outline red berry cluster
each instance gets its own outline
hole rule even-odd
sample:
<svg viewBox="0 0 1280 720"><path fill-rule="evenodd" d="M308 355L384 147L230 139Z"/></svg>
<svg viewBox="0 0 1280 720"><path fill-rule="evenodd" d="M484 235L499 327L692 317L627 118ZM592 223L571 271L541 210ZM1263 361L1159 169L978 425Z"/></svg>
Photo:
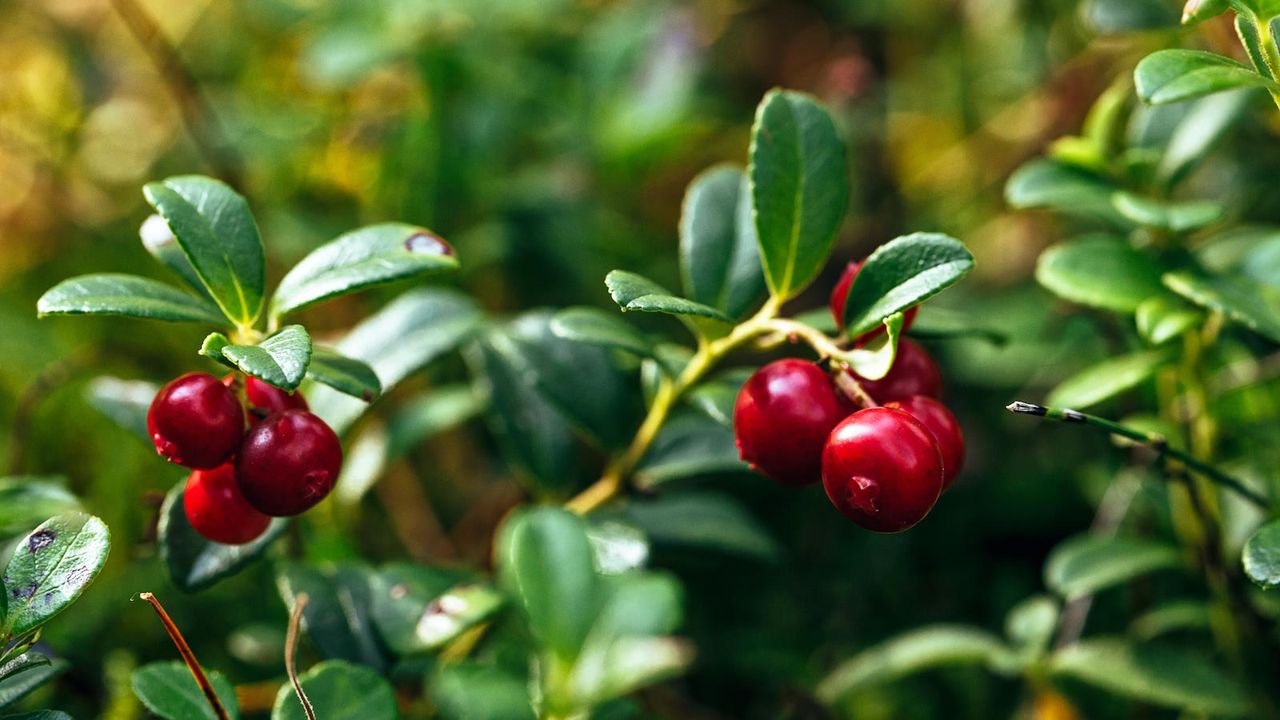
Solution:
<svg viewBox="0 0 1280 720"><path fill-rule="evenodd" d="M183 499L185 514L194 529L208 539L229 545L251 542L265 531L272 516L292 516L305 511L326 497L335 484L342 462L342 450L337 436L325 422L308 411L307 403L300 393L291 394L251 377L246 377L243 405L233 374L221 380L205 373L186 373L167 384L154 397L148 413L148 429L158 453L171 462L194 469L186 483Z"/></svg>
<svg viewBox="0 0 1280 720"><path fill-rule="evenodd" d="M952 484L964 461L964 437L954 416L940 401L942 382L938 366L920 345L902 338L895 361L886 377L871 382L847 370L878 406L858 409L836 386L831 377L814 362L789 358L768 364L752 375L741 389L734 410L734 431L741 457L759 471L783 485L794 486L810 485L821 479L828 496L837 509L861 527L878 532L898 532L917 524L931 509L941 493ZM831 308L840 323L847 294L862 263L850 263L832 295ZM876 329L856 339L862 343L884 330ZM914 318L915 307L905 313L904 329Z"/></svg>

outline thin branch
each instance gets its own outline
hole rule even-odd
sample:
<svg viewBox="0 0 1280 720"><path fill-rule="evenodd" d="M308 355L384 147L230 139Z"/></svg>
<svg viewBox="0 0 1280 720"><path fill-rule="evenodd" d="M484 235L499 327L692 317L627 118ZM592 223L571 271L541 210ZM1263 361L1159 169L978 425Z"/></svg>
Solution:
<svg viewBox="0 0 1280 720"><path fill-rule="evenodd" d="M1270 501L1238 480L1212 465L1196 458L1187 452L1170 446L1166 438L1159 434L1143 431L1092 415L1069 409L1053 408L1016 400L1005 408L1011 412L1030 415L1063 422L1085 424L1102 429L1112 434L1127 438L1151 448L1162 456L1176 460L1191 470L1200 474L1215 483L1234 492L1264 510L1270 509Z"/></svg>
<svg viewBox="0 0 1280 720"><path fill-rule="evenodd" d="M140 598L150 603L170 636L181 656L197 683L218 720L230 720L230 716L217 695L190 647L177 627L153 593L145 592L140 594Z"/></svg>
<svg viewBox="0 0 1280 720"><path fill-rule="evenodd" d="M300 682L296 669L296 652L299 633L299 627L303 611L309 600L307 593L299 593L294 599L294 604L287 630L285 654L285 662L287 673L293 688L308 720L316 720L315 712Z"/></svg>

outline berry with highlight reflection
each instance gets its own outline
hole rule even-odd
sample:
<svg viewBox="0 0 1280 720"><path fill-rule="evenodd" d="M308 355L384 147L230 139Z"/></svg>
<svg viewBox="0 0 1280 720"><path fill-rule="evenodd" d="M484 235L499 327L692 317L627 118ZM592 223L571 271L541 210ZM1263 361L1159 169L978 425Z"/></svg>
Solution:
<svg viewBox="0 0 1280 720"><path fill-rule="evenodd" d="M323 420L305 410L287 410L264 419L249 431L241 444L236 460L236 471L241 490L249 504L261 512L274 516L292 516L305 511L325 498L336 483L342 462L342 450L336 434Z"/></svg>
<svg viewBox="0 0 1280 720"><path fill-rule="evenodd" d="M195 469L212 469L226 462L235 451L244 433L245 417L244 412L234 392L215 377L205 373L190 373L181 376L162 387L151 403L147 417L148 431L158 453L171 462Z"/></svg>

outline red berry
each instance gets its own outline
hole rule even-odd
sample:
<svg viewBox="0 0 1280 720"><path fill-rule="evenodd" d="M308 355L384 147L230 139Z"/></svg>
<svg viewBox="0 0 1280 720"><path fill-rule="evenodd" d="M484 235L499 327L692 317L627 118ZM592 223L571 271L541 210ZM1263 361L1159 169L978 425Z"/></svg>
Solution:
<svg viewBox="0 0 1280 720"><path fill-rule="evenodd" d="M188 373L177 378L161 388L151 403L148 414L148 430L158 453L171 462L193 468L202 469L214 468L226 462L238 445L244 433L245 415L235 394L215 377L204 373Z"/></svg>
<svg viewBox="0 0 1280 720"><path fill-rule="evenodd" d="M867 380L855 375L864 390L880 404L901 400L917 395L940 398L942 390L942 380L939 368L925 349L913 341L904 338L900 340L896 358L889 372L879 380Z"/></svg>
<svg viewBox="0 0 1280 720"><path fill-rule="evenodd" d="M308 405L301 392L287 392L249 375L246 381L246 397L253 410L253 414L264 417L288 410L308 410Z"/></svg>
<svg viewBox="0 0 1280 720"><path fill-rule="evenodd" d="M916 395L903 400L887 403L886 407L902 410L921 422L930 432L938 445L943 465L943 491L951 486L963 465L965 454L964 437L960 426L955 417L945 405L930 397Z"/></svg>
<svg viewBox="0 0 1280 720"><path fill-rule="evenodd" d="M851 289L855 278L866 260L849 262L839 280L833 289L829 302L830 308L838 328L843 328L844 322L844 311L848 295ZM883 324L857 337L854 344L861 345L877 337L885 331ZM918 311L918 307L912 307L905 310L901 332L905 333L913 323Z"/></svg>
<svg viewBox="0 0 1280 720"><path fill-rule="evenodd" d="M242 442L236 461L237 479L247 502L258 510L271 516L292 516L307 510L327 496L336 482L342 463L342 451L336 434L323 420L305 410L287 410L267 418L251 429Z"/></svg>
<svg viewBox="0 0 1280 720"><path fill-rule="evenodd" d="M236 480L234 464L229 463L210 470L198 470L189 475L183 495L183 503L186 516L192 527L202 536L215 542L233 545L247 543L259 537L268 527L271 519L250 506L241 493Z"/></svg>
<svg viewBox="0 0 1280 720"><path fill-rule="evenodd" d="M784 359L766 365L752 375L739 392L734 411L734 427L737 447L743 460L778 483L793 486L812 484L820 479L822 446L832 428L855 409L850 402L837 392L827 374L813 362L796 359Z"/></svg>
<svg viewBox="0 0 1280 720"><path fill-rule="evenodd" d="M838 424L832 432L822 452L822 479L827 495L838 510L861 527L878 532L898 532L909 528L921 520L936 502L942 487L942 461L937 445L925 426L903 411L884 407L876 407L858 411Z"/></svg>

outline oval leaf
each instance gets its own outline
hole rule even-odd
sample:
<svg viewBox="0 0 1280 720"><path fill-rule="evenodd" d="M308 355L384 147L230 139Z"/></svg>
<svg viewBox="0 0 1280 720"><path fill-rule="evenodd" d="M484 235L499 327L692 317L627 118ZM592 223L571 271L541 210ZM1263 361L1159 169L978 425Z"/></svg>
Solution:
<svg viewBox="0 0 1280 720"><path fill-rule="evenodd" d="M165 283L133 275L106 273L80 276L65 280L47 291L37 302L38 316L89 314L115 315L178 322L221 323L225 321L217 307L204 300Z"/></svg>
<svg viewBox="0 0 1280 720"><path fill-rule="evenodd" d="M651 500L636 500L628 504L622 515L625 520L642 531L656 547L709 550L743 556L766 562L774 562L782 557L782 550L766 528L736 499L728 495L706 492L667 493Z"/></svg>
<svg viewBox="0 0 1280 720"><path fill-rule="evenodd" d="M263 299L265 266L264 252L257 226L244 198L220 181L200 176L180 176L145 185L144 193L147 200L168 225L204 285L229 320L241 326L251 325L260 313Z"/></svg>
<svg viewBox="0 0 1280 720"><path fill-rule="evenodd" d="M1230 275L1206 277L1186 271L1165 274L1162 279L1165 285L1179 295L1200 306L1222 312L1232 319L1275 342L1280 342L1280 287L1265 285L1241 275Z"/></svg>
<svg viewBox="0 0 1280 720"><path fill-rule="evenodd" d="M1141 226L1177 233L1188 233L1208 226L1220 220L1225 213L1225 208L1220 204L1209 201L1176 201L1155 199L1124 191L1113 194L1112 202L1117 211L1128 219Z"/></svg>
<svg viewBox="0 0 1280 720"><path fill-rule="evenodd" d="M650 339L614 314L590 307L574 307L559 311L551 319L550 329L556 336L573 341L617 349L642 357L648 357L654 354L653 344Z"/></svg>
<svg viewBox="0 0 1280 720"><path fill-rule="evenodd" d="M152 713L166 720L219 720L217 716L207 700L190 670L184 663L175 661L151 663L133 672L131 676L131 683L134 693ZM220 673L206 669L205 672L216 694L231 718L238 718L240 714L235 689Z"/></svg>
<svg viewBox="0 0 1280 720"><path fill-rule="evenodd" d="M381 385L376 373L368 364L335 351L323 348L314 348L307 370L307 376L316 381L329 386L343 393L371 403L381 392Z"/></svg>
<svg viewBox="0 0 1280 720"><path fill-rule="evenodd" d="M1130 224L1112 207L1111 197L1118 188L1109 180L1079 168L1048 160L1035 159L1022 166L1010 176L1005 189L1006 200L1014 209L1045 208L1075 216L1082 216L1103 221L1111 225L1126 227Z"/></svg>
<svg viewBox="0 0 1280 720"><path fill-rule="evenodd" d="M1177 298L1165 292L1143 301L1136 309L1135 320L1139 333L1152 344L1161 344L1178 336L1199 324L1202 314Z"/></svg>
<svg viewBox="0 0 1280 720"><path fill-rule="evenodd" d="M693 180L685 194L680 225L680 260L684 288L691 299L718 309L735 319L744 315L761 300L766 290L752 210L752 204L749 180L740 169L722 166L704 172Z"/></svg>
<svg viewBox="0 0 1280 720"><path fill-rule="evenodd" d="M0 708L5 708L15 703L36 689L44 685L68 669L70 665L66 660L54 660L51 664L36 666L26 671L0 681Z"/></svg>
<svg viewBox="0 0 1280 720"><path fill-rule="evenodd" d="M299 563L289 562L279 565L276 575L277 587L284 602L292 610L299 594L306 593L310 600L303 610L302 621L308 636L322 657L367 665L379 671L385 671L387 663L375 633L369 612L372 602L373 572L367 568L346 564L327 572Z"/></svg>
<svg viewBox="0 0 1280 720"><path fill-rule="evenodd" d="M434 649L437 645L430 645L416 633L431 603L445 594L464 579L458 571L405 563L396 563L380 569L375 575L370 611L377 630L384 641L397 654L408 655Z"/></svg>
<svg viewBox="0 0 1280 720"><path fill-rule="evenodd" d="M1048 394L1045 404L1081 410L1090 407L1135 387L1154 375L1158 369L1172 361L1175 355L1168 348L1113 357L1088 367L1063 381Z"/></svg>
<svg viewBox="0 0 1280 720"><path fill-rule="evenodd" d="M1137 93L1144 102L1155 105L1186 100L1226 90L1249 87L1265 87L1271 90L1280 90L1280 85L1258 73L1254 69L1223 56L1208 52L1182 49L1168 49L1155 52L1142 60L1135 69L1134 77Z"/></svg>
<svg viewBox="0 0 1280 720"><path fill-rule="evenodd" d="M1050 555L1045 566L1045 582L1048 587L1066 599L1074 599L1132 579L1156 570L1180 567L1181 561L1177 548L1152 541L1119 537L1080 536L1066 541L1057 546Z"/></svg>
<svg viewBox="0 0 1280 720"><path fill-rule="evenodd" d="M1152 257L1135 249L1123 240L1106 235L1095 235L1050 247L1040 255L1036 269L1036 279L1044 287L1060 297L1083 305L1121 312L1132 312L1145 300L1162 292L1161 269Z"/></svg>
<svg viewBox="0 0 1280 720"><path fill-rule="evenodd" d="M271 315L276 318L329 298L402 279L458 269L459 264L450 245L431 231L407 224L385 223L358 229L347 233L313 251L297 264L282 280L271 301Z"/></svg>
<svg viewBox="0 0 1280 720"><path fill-rule="evenodd" d="M1242 560L1244 569L1249 578L1266 589L1280 587L1280 521L1273 521L1258 529L1247 541L1243 550Z"/></svg>
<svg viewBox="0 0 1280 720"><path fill-rule="evenodd" d="M529 683L525 678L512 675L501 669L469 661L441 665L430 686L430 695L439 707L443 717L449 720L464 720L483 718L497 720L535 720L536 716L529 694Z"/></svg>
<svg viewBox="0 0 1280 720"><path fill-rule="evenodd" d="M758 107L752 133L749 170L756 228L767 285L774 296L786 299L798 293L814 278L826 261L848 203L849 185L844 147L827 112L808 95L774 89L769 92Z"/></svg>
<svg viewBox="0 0 1280 720"><path fill-rule="evenodd" d="M698 475L722 472L747 471L748 465L740 459L731 428L695 412L677 413L663 425L635 470L635 482L639 487L650 488L669 482Z"/></svg>
<svg viewBox="0 0 1280 720"><path fill-rule="evenodd" d="M219 352L224 359L243 372L279 388L291 391L296 389L306 374L313 354L311 338L302 325L289 325L257 345L220 344L212 351ZM206 349L210 344L206 340Z"/></svg>
<svg viewBox="0 0 1280 720"><path fill-rule="evenodd" d="M392 686L381 675L369 669L334 660L318 663L298 678L313 707L316 717L326 720L398 720L399 714ZM306 715L290 684L286 683L278 691L271 716L272 720L306 720Z"/></svg>
<svg viewBox="0 0 1280 720"><path fill-rule="evenodd" d="M160 553L173 584L185 592L193 592L209 587L224 578L236 573L263 554L269 546L285 532L289 521L284 518L274 518L263 535L249 543L241 545L225 545L207 540L191 527L183 509L182 496L185 482L179 482L167 495L161 509L157 532Z"/></svg>
<svg viewBox="0 0 1280 720"><path fill-rule="evenodd" d="M655 312L683 316L704 317L730 323L729 317L715 308L690 300L672 295L669 291L649 279L634 273L621 270L613 270L605 277L605 283L613 300L625 311Z"/></svg>
<svg viewBox="0 0 1280 720"><path fill-rule="evenodd" d="M139 236L146 251L184 280L188 286L212 303L213 299L162 216L152 214L141 224L139 231Z"/></svg>
<svg viewBox="0 0 1280 720"><path fill-rule="evenodd" d="M894 239L876 249L865 261L848 294L844 311L845 325L851 336L860 335L883 323L885 319L925 300L953 284L973 268L973 256L959 241L944 235L931 233L915 233Z"/></svg>
<svg viewBox="0 0 1280 720"><path fill-rule="evenodd" d="M3 584L8 593L4 629L6 636L21 635L42 625L77 599L96 576L105 563L110 547L109 530L99 518L82 513L72 512L49 519L20 541L4 571Z"/></svg>

